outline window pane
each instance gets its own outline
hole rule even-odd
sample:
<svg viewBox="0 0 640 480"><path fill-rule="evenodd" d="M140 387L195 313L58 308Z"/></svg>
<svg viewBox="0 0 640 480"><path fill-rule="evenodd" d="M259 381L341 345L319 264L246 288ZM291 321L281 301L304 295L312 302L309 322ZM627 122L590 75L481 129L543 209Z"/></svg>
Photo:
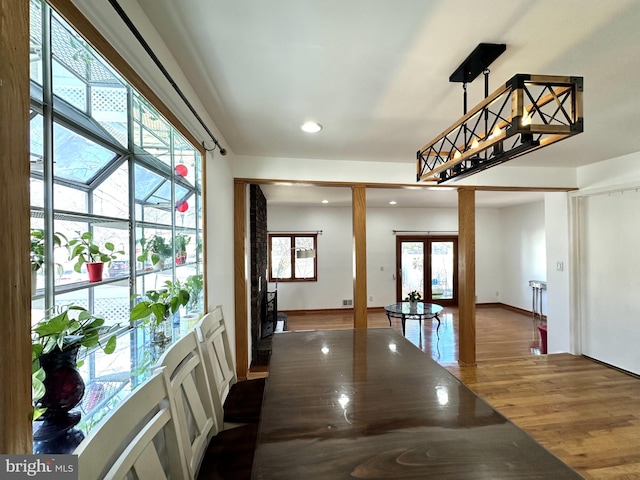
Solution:
<svg viewBox="0 0 640 480"><path fill-rule="evenodd" d="M56 96L66 101L80 110L86 113L87 109L86 102L87 86L70 71L58 62L54 60L52 65L53 69L53 91Z"/></svg>
<svg viewBox="0 0 640 480"><path fill-rule="evenodd" d="M172 164L169 154L170 150L170 129L169 125L153 107L143 98L135 92L133 100L134 112L133 110L134 132L134 144L142 148L148 152L164 161L168 165Z"/></svg>
<svg viewBox="0 0 640 480"><path fill-rule="evenodd" d="M60 306L71 305L78 305L88 309L98 316L102 316L105 320L105 324L112 325L120 323L125 327L128 323L129 313L130 309L129 290L128 282L124 280L121 282L96 286L91 289L93 293L93 309L89 303L89 289L83 289L61 294L57 294L55 298L55 304Z"/></svg>
<svg viewBox="0 0 640 480"><path fill-rule="evenodd" d="M39 1L31 0L30 5L30 79L40 85L42 85L42 27L42 6ZM38 100L42 100L42 90L38 90Z"/></svg>
<svg viewBox="0 0 640 480"><path fill-rule="evenodd" d="M53 190L54 204L55 209L79 212L87 212L87 195L85 191L57 184L54 184Z"/></svg>
<svg viewBox="0 0 640 480"><path fill-rule="evenodd" d="M315 253L310 253L315 250L314 241L314 237L295 237L295 248L296 252L295 267L295 278L299 278L302 279L315 277Z"/></svg>
<svg viewBox="0 0 640 480"><path fill-rule="evenodd" d="M31 114L35 116L30 121L30 163L32 172L42 172L43 170L44 153L43 142L43 116L32 111Z"/></svg>
<svg viewBox="0 0 640 480"><path fill-rule="evenodd" d="M291 278L292 276L291 269L292 271L291 260L291 239L288 237L275 237L271 237L271 274L273 278Z"/></svg>
<svg viewBox="0 0 640 480"><path fill-rule="evenodd" d="M107 87L92 85L90 89L91 115L95 119L122 145L126 147L128 143L127 114L127 90L124 85L120 85L113 87Z"/></svg>
<svg viewBox="0 0 640 480"><path fill-rule="evenodd" d="M122 250L126 253L117 255L117 261L129 261L129 247L128 249L129 236L128 228L117 228L126 226L114 223L107 224L113 226L109 227L104 224L94 224L92 230L94 242L104 251L104 246L107 241L113 243L116 251ZM88 282L88 276L86 272L86 266L82 265L81 271L77 273L74 269L77 259L70 260L66 251L62 251L60 256L56 256L56 262L62 265L63 274L60 276L56 276L56 285L74 284L84 282ZM62 233L69 240L76 238L83 233L89 231L89 223L78 221L60 220L56 219L54 223L54 231ZM105 279L109 277L109 267L105 265L104 274Z"/></svg>
<svg viewBox="0 0 640 480"><path fill-rule="evenodd" d="M93 213L108 216L123 218L129 218L129 184L128 171L128 163L124 163L116 170L103 182L93 191Z"/></svg>
<svg viewBox="0 0 640 480"><path fill-rule="evenodd" d="M68 129L54 122L54 177L74 181L86 184L92 179L111 161L116 157L115 153Z"/></svg>

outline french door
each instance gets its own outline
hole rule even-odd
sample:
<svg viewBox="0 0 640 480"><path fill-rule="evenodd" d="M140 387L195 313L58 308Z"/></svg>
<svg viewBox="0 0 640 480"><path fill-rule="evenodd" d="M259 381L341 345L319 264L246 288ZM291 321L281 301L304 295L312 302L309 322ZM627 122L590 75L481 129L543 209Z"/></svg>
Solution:
<svg viewBox="0 0 640 480"><path fill-rule="evenodd" d="M396 240L396 276L397 302L402 301L411 291L418 290L426 303L434 303L444 306L457 306L458 275L457 236L418 236L414 237L398 236Z"/></svg>

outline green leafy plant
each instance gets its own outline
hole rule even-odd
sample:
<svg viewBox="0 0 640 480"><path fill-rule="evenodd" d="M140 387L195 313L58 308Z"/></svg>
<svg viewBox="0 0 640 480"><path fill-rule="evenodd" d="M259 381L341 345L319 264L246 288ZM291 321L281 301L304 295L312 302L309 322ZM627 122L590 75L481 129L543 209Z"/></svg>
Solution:
<svg viewBox="0 0 640 480"><path fill-rule="evenodd" d="M187 235L181 233L177 233L175 237L175 241L176 253L179 254L186 254L186 249L191 239L191 237Z"/></svg>
<svg viewBox="0 0 640 480"><path fill-rule="evenodd" d="M190 296L189 302L187 306L188 311L195 309L198 303L200 295L204 287L204 282L202 273L197 275L192 275L188 277L185 282L185 287L188 291Z"/></svg>
<svg viewBox="0 0 640 480"><path fill-rule="evenodd" d="M142 238L139 242L142 248L142 253L137 258L138 261L143 262L150 260L153 266L167 258L171 257L172 253L172 247L170 243L166 242L162 236L158 235L155 235L148 239Z"/></svg>
<svg viewBox="0 0 640 480"><path fill-rule="evenodd" d="M130 321L143 320L147 324L153 317L157 326L170 314L174 314L181 306L186 306L189 301L190 296L188 290L178 282L172 282L168 280L165 283L166 288L155 290L149 290L145 292L146 300L142 300L133 307L130 313Z"/></svg>
<svg viewBox="0 0 640 480"><path fill-rule="evenodd" d="M421 293L416 290L414 290L410 292L404 300L405 301L414 302L421 301L422 299Z"/></svg>
<svg viewBox="0 0 640 480"><path fill-rule="evenodd" d="M35 229L31 228L31 248L30 252L31 268L32 271L39 271L45 263L45 237L44 230L40 229ZM62 233L54 233L53 238L54 248L63 246L63 239L66 245L67 239ZM62 265L56 264L58 271L62 274Z"/></svg>
<svg viewBox="0 0 640 480"><path fill-rule="evenodd" d="M64 308L59 314L45 318L32 327L32 398L34 406L42 398L45 393L44 385L45 373L40 364L40 357L45 354L68 351L79 346L90 348L98 346L107 354L114 353L116 346L116 336L115 331L119 328L119 324L106 327L104 318L94 315L83 307L71 305ZM34 419L38 418L45 410L34 407Z"/></svg>
<svg viewBox="0 0 640 480"><path fill-rule="evenodd" d="M94 263L101 262L109 264L112 260L116 259L119 255L123 255L126 253L122 250L116 250L114 244L110 242L105 242L103 247L95 241L92 232L83 232L77 231L78 237L73 239L68 242L68 247L70 251L69 260L77 259L73 269L77 272L81 272L83 264L88 263Z"/></svg>

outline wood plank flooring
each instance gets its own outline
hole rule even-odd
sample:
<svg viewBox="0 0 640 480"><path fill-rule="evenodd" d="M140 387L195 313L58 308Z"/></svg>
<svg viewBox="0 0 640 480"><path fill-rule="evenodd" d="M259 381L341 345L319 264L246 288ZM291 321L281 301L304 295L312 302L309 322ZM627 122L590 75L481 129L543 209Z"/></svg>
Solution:
<svg viewBox="0 0 640 480"><path fill-rule="evenodd" d="M417 321L407 321L406 337L462 381L485 400L587 479L640 479L640 379L586 358L564 354L540 355L531 317L499 307L477 308L477 367L460 367L457 362L458 334L458 314L456 308L446 308L441 316L442 324L436 336L437 322L425 321L420 329ZM352 328L353 321L351 313L343 314L288 314L288 330ZM389 327L385 312L369 312L368 318L369 327ZM400 320L392 319L392 327L401 333Z"/></svg>

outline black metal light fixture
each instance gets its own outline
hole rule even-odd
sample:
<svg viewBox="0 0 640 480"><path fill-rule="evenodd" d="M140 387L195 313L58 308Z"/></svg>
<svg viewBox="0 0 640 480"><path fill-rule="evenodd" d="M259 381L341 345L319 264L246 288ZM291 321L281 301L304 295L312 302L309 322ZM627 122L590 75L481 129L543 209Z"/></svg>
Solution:
<svg viewBox="0 0 640 480"><path fill-rule="evenodd" d="M583 77L516 74L489 96L488 89L488 67L507 47L503 44L483 44L478 46L450 77L450 81L463 83L464 97L464 113L461 118L417 152L417 181L434 181L441 183L468 176L582 132L583 128ZM485 75L485 99L467 112L466 85L481 73Z"/></svg>

